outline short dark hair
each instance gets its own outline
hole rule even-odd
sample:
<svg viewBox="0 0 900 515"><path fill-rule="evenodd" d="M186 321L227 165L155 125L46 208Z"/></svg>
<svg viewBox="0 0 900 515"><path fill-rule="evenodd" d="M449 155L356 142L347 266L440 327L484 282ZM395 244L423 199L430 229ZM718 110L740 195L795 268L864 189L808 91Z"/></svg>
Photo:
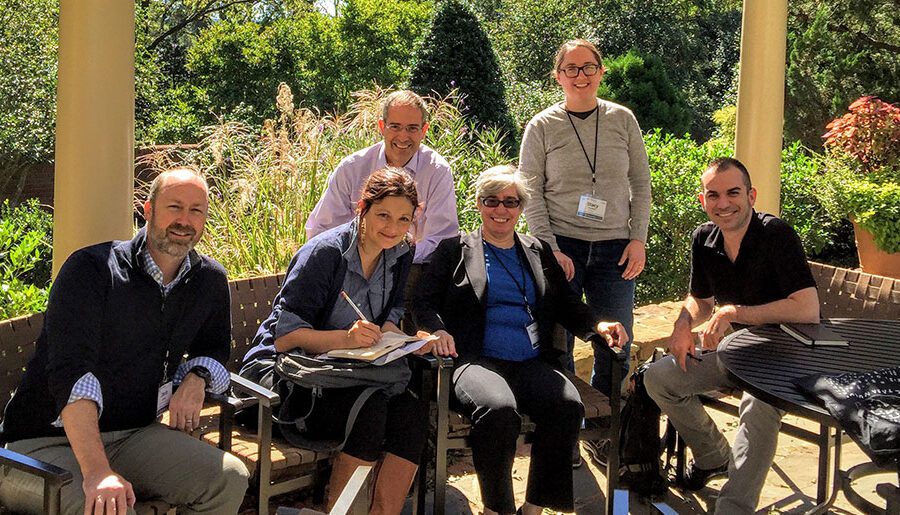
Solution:
<svg viewBox="0 0 900 515"><path fill-rule="evenodd" d="M360 211L359 215L364 216L374 203L388 197L397 196L406 198L412 205L414 211L418 205L416 183L409 174L402 168L388 166L377 170L368 176L361 189L360 198L364 204Z"/></svg>
<svg viewBox="0 0 900 515"><path fill-rule="evenodd" d="M731 168L735 168L741 172L745 185L748 191L752 188L752 184L750 175L745 165L740 161L731 157L718 157L711 161L707 166L706 171L712 171L715 173L719 173Z"/></svg>

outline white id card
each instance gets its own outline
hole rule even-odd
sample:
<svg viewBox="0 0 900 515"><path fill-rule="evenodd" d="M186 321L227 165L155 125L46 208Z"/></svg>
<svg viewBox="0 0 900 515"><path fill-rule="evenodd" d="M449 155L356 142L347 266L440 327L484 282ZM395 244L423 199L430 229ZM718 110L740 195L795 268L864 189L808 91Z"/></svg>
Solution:
<svg viewBox="0 0 900 515"><path fill-rule="evenodd" d="M607 202L591 194L583 194L580 198L579 204L577 212L577 216L596 221L603 221L607 204Z"/></svg>
<svg viewBox="0 0 900 515"><path fill-rule="evenodd" d="M528 334L530 342L531 342L533 349L537 349L539 346L539 335L538 326L537 322L533 322L525 327Z"/></svg>
<svg viewBox="0 0 900 515"><path fill-rule="evenodd" d="M173 394L173 385L172 381L168 381L159 387L158 391L157 408L157 416L161 415L168 407Z"/></svg>

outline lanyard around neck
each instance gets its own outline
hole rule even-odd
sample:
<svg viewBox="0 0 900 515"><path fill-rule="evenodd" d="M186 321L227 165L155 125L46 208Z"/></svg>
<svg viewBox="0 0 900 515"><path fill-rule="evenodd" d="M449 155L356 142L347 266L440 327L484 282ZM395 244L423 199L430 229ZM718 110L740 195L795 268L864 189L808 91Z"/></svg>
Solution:
<svg viewBox="0 0 900 515"><path fill-rule="evenodd" d="M489 243L483 240L483 245L491 254L510 277L522 296L524 306L529 316L533 319L529 302L527 296L527 281L525 269L525 265L522 261L519 255L517 246L514 245L515 254L518 259L522 277L522 284L520 285L518 281L511 271L502 260L499 255Z"/></svg>
<svg viewBox="0 0 900 515"><path fill-rule="evenodd" d="M588 155L588 154L578 131L572 119L572 116L567 109L566 114L580 145L591 172L592 176L592 194L596 194L595 188L596 186L596 174L597 152L599 137L599 105L595 113L595 137L593 163Z"/></svg>

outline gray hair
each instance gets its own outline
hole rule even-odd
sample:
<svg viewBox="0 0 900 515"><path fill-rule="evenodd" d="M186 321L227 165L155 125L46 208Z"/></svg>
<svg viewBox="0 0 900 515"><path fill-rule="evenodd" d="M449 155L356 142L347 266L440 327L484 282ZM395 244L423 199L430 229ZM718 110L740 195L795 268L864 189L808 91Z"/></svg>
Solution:
<svg viewBox="0 0 900 515"><path fill-rule="evenodd" d="M476 198L481 199L492 196L495 196L505 189L511 186L515 186L520 202L520 206L524 206L531 196L531 191L528 186L525 179L516 167L508 165L501 165L492 167L480 174L475 184L476 190Z"/></svg>
<svg viewBox="0 0 900 515"><path fill-rule="evenodd" d="M423 123L428 122L429 116L426 104L423 98L414 92L409 90L401 90L390 93L383 101L382 106L382 120L388 120L388 112L391 107L405 105L418 108L422 114Z"/></svg>

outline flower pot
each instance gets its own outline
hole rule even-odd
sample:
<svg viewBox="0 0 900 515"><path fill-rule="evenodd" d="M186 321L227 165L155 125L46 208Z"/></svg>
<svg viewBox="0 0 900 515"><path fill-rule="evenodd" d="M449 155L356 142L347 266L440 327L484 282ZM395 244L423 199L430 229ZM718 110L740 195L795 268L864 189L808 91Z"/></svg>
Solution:
<svg viewBox="0 0 900 515"><path fill-rule="evenodd" d="M872 234L867 230L859 226L855 221L851 219L854 230L861 270L866 273L895 278L900 278L900 253L888 253L876 247Z"/></svg>

